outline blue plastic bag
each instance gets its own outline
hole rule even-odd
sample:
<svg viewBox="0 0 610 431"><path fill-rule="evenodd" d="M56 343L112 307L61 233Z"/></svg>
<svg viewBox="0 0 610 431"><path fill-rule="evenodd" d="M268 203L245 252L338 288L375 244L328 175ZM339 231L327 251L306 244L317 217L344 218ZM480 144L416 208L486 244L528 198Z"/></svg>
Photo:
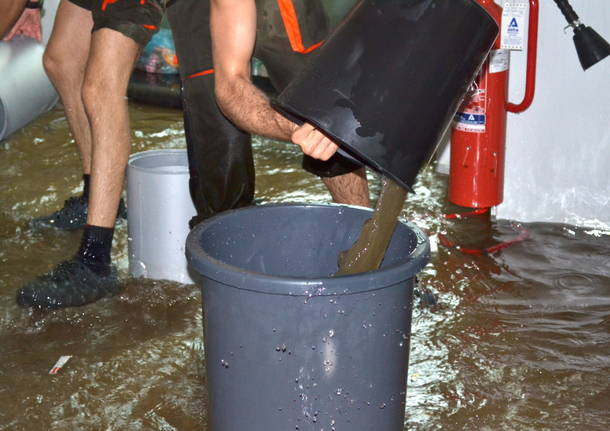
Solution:
<svg viewBox="0 0 610 431"><path fill-rule="evenodd" d="M175 52L175 48L171 30L167 28L161 28L152 38L148 44L144 48L136 64L136 69L150 73L165 74L178 74L178 60Z"/></svg>

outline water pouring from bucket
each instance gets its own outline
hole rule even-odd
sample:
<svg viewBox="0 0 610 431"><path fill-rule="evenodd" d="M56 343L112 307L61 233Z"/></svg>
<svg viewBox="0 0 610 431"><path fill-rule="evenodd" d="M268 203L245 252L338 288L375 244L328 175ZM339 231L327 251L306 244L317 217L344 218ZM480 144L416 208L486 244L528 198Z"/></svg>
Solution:
<svg viewBox="0 0 610 431"><path fill-rule="evenodd" d="M374 217L367 222L369 228L352 250L343 254L340 275L375 269L379 266L406 196L422 166L429 160L450 123L461 101L493 44L498 32L498 24L479 4L471 0L360 0L331 35L311 61L274 101L274 107L289 118L301 123L310 122L337 143L343 156L355 158L387 177Z"/></svg>

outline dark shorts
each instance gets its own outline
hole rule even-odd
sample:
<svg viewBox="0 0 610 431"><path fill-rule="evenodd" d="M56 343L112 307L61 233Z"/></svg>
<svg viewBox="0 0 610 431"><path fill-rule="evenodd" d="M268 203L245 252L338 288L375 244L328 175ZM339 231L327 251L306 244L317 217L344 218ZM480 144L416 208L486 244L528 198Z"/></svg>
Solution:
<svg viewBox="0 0 610 431"><path fill-rule="evenodd" d="M92 31L98 30L102 28L107 28L115 30L132 39L142 47L147 44L158 29L162 19L164 11L165 0L68 0L78 6L91 11L94 24Z"/></svg>

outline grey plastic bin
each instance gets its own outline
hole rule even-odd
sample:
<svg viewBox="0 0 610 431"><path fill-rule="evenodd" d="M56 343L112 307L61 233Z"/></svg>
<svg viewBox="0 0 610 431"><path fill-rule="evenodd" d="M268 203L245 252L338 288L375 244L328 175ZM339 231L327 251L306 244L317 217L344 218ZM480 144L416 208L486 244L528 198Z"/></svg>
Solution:
<svg viewBox="0 0 610 431"><path fill-rule="evenodd" d="M181 149L167 149L140 152L130 156L127 171L128 238L129 260L129 271L132 276L154 279L163 279L186 283L193 283L189 273L185 253L185 241L189 231L189 221L196 213L189 192L188 182L189 174L187 152Z"/></svg>
<svg viewBox="0 0 610 431"><path fill-rule="evenodd" d="M202 276L205 351L209 400L208 423L212 431L287 431L291 430L398 431L403 429L408 366L412 298L414 277L429 261L429 241L419 229L409 224L398 224L381 269L356 275L335 277L337 254L353 243L371 212L361 208L335 205L308 205L287 204L244 208L223 213L198 225L188 236L186 250L190 265Z"/></svg>

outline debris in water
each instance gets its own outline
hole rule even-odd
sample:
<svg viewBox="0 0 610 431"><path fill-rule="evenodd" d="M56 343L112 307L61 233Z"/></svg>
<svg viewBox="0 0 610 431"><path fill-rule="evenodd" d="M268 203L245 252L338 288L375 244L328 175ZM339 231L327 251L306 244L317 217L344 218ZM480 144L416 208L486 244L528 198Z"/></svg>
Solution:
<svg viewBox="0 0 610 431"><path fill-rule="evenodd" d="M60 356L60 357L53 367L49 372L49 374L56 375L72 356L68 355L66 356Z"/></svg>

